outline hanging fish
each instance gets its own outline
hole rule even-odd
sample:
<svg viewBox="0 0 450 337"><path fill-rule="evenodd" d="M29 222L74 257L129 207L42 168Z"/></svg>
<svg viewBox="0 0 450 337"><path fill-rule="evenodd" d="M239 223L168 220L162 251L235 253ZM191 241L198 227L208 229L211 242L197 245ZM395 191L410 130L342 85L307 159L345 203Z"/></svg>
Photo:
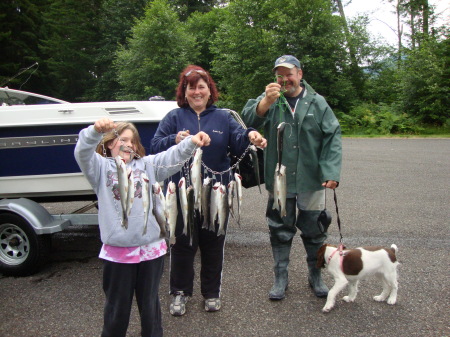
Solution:
<svg viewBox="0 0 450 337"><path fill-rule="evenodd" d="M127 205L128 182L128 178L126 165L125 160L120 156L115 157L115 161L117 168L118 186L119 194L122 210L122 226L126 229L128 228Z"/></svg>
<svg viewBox="0 0 450 337"><path fill-rule="evenodd" d="M173 181L169 182L166 194L166 217L170 232L169 243L171 245L175 244L176 240L175 233L177 218L178 214L177 205L177 200L176 185Z"/></svg>
<svg viewBox="0 0 450 337"><path fill-rule="evenodd" d="M231 215L236 221L240 226L240 224L235 217L234 212L233 206L235 194L236 186L236 182L235 180L231 180L228 184L228 204L229 212Z"/></svg>
<svg viewBox="0 0 450 337"><path fill-rule="evenodd" d="M236 188L237 206L237 222L240 223L240 215L242 204L242 178L239 174L235 173L234 175L236 184Z"/></svg>
<svg viewBox="0 0 450 337"><path fill-rule="evenodd" d="M157 182L152 185L152 189L153 195L152 194L153 205L152 212L156 219L160 227L160 236L161 238L166 236L166 228L165 205L165 199L160 184Z"/></svg>
<svg viewBox="0 0 450 337"><path fill-rule="evenodd" d="M286 167L277 163L276 168L274 180L274 198L273 209L278 209L280 213L281 217L286 216L286 196L287 192L286 187Z"/></svg>
<svg viewBox="0 0 450 337"><path fill-rule="evenodd" d="M213 186L211 191L210 208L210 227L209 227L211 231L215 231L215 226L216 220L218 217L218 206L219 192L220 194L219 188L221 184L217 181Z"/></svg>
<svg viewBox="0 0 450 337"><path fill-rule="evenodd" d="M227 225L228 221L229 213L228 200L225 186L221 184L218 190L219 190L217 202L218 214L219 229L218 230L217 236L224 235L225 235L225 226Z"/></svg>
<svg viewBox="0 0 450 337"><path fill-rule="evenodd" d="M194 207L200 211L201 213L201 206L202 208L201 199L202 186L201 173L202 151L199 147L198 149L196 149L190 172L191 174L191 178L192 184L194 191L195 203Z"/></svg>
<svg viewBox="0 0 450 337"><path fill-rule="evenodd" d="M257 153L257 149L255 145L251 145L249 149L250 155L252 160L254 172L257 183L260 193L261 194L262 193L260 185L260 176L259 165L259 161Z"/></svg>
<svg viewBox="0 0 450 337"><path fill-rule="evenodd" d="M148 217L150 208L149 181L149 180L146 174L143 172L140 177L141 186L142 192L142 200L144 215L144 229L142 235L145 235L147 231L147 227ZM155 205L153 205L153 210L155 207Z"/></svg>
<svg viewBox="0 0 450 337"><path fill-rule="evenodd" d="M186 190L187 190L185 177L182 177L179 181L178 186L179 192L179 196L181 209L184 227L183 228L183 234L187 236L188 221L187 216L188 218L188 210L187 195Z"/></svg>
<svg viewBox="0 0 450 337"><path fill-rule="evenodd" d="M202 202L201 210L203 217L202 229L203 228L208 228L210 224L210 214L211 196L212 184L212 180L210 177L206 177L203 181L201 197L201 204Z"/></svg>
<svg viewBox="0 0 450 337"><path fill-rule="evenodd" d="M126 209L127 217L130 215L132 206L133 206L135 190L134 180L134 176L133 172L131 168L128 168L127 175L128 173L128 187L126 203Z"/></svg>
<svg viewBox="0 0 450 337"><path fill-rule="evenodd" d="M280 213L281 217L286 216L286 196L287 192L286 179L286 166L282 165L283 143L283 138L286 125L287 123L283 122L278 125L277 130L277 142L278 162L276 166L275 172L274 183L274 200L273 209L278 209Z"/></svg>
<svg viewBox="0 0 450 337"><path fill-rule="evenodd" d="M187 197L188 210L187 219L189 231L190 241L190 245L191 247L193 243L194 229L195 205L194 207L195 202L194 189L192 185L188 187L186 191Z"/></svg>

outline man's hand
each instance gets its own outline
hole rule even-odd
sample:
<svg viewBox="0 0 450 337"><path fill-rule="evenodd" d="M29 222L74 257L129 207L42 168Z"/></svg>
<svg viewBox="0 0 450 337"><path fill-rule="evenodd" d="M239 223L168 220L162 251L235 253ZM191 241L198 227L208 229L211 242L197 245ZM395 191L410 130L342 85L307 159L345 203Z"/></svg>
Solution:
<svg viewBox="0 0 450 337"><path fill-rule="evenodd" d="M276 100L280 97L281 93L281 85L277 83L271 83L266 86L265 91L265 96L259 103L256 109L257 116L264 117L267 112L272 104L276 102Z"/></svg>
<svg viewBox="0 0 450 337"><path fill-rule="evenodd" d="M322 185L323 187L333 189L337 188L339 184L340 183L332 180L331 180L324 182Z"/></svg>

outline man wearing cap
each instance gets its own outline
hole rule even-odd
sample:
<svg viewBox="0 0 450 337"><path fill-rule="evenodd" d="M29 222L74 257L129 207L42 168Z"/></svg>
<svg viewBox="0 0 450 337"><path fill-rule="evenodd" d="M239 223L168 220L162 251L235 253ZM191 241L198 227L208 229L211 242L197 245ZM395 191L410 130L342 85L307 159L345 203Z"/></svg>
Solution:
<svg viewBox="0 0 450 337"><path fill-rule="evenodd" d="M273 254L275 281L269 293L270 300L280 300L284 298L288 282L288 268L290 252L293 239L298 227L307 254L308 280L311 287L317 297L327 297L328 289L322 280L321 270L316 268L317 252L327 238L326 230L329 224L318 225L319 216L325 208L325 188L334 189L339 185L342 154L341 131L339 122L324 98L302 79L303 74L299 60L290 54L276 59L274 69L276 81L267 85L264 93L257 98L248 100L242 112L242 117L247 126L257 128L264 127L264 135L268 142L264 155L266 189L269 193L266 215L270 234L270 240ZM284 121L286 125L283 140L282 163L286 168L286 183L287 187L286 216L281 217L278 207L273 207L274 197L273 193L275 169L277 162L277 126Z"/></svg>

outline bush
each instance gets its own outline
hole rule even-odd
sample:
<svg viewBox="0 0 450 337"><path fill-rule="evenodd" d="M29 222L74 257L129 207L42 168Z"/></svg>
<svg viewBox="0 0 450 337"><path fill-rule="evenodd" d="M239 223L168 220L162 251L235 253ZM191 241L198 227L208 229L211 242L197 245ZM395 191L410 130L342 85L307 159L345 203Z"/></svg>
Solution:
<svg viewBox="0 0 450 337"><path fill-rule="evenodd" d="M340 122L343 134L383 135L396 134L419 134L423 129L417 124L417 120L405 113L397 113L393 107L385 104L361 103L361 104L352 108L348 114L346 114L337 112L336 114Z"/></svg>

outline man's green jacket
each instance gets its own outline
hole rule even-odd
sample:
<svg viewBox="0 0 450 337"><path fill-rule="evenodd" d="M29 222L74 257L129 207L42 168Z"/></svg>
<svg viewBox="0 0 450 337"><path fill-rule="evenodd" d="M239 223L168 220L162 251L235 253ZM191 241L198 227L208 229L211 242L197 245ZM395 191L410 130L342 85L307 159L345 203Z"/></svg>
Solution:
<svg viewBox="0 0 450 337"><path fill-rule="evenodd" d="M265 176L266 189L272 193L275 170L278 158L277 145L277 127L280 122L285 122L286 126L284 134L282 157L282 164L286 166L287 189L289 193L295 193L322 190L322 183L329 180L340 181L340 176L342 157L342 146L340 125L336 117L324 98L314 91L315 90L302 79L302 85L306 91L302 98L298 101L293 115L284 97L280 97L270 108L264 118L256 116L256 107L265 95L265 92L257 98L248 100L242 112L242 118L248 127L259 129L263 127L264 137L268 140L268 145L264 152Z"/></svg>

